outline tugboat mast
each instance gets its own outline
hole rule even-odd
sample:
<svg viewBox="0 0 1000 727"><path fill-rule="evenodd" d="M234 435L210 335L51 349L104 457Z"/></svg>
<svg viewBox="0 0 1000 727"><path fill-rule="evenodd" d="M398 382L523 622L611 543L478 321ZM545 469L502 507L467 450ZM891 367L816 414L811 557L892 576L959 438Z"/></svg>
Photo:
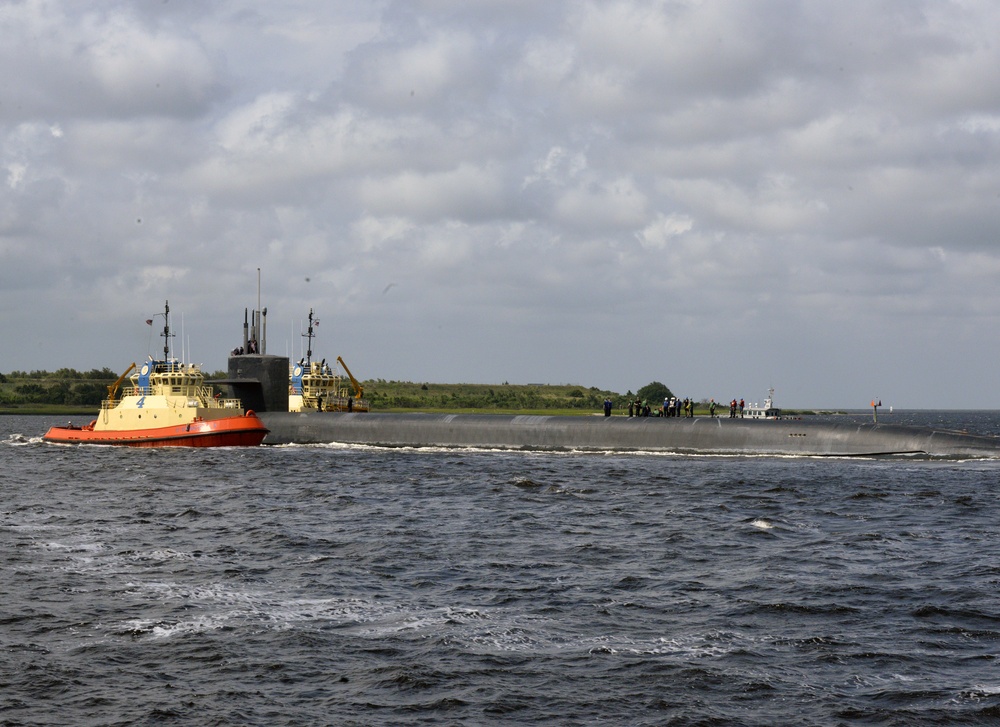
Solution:
<svg viewBox="0 0 1000 727"><path fill-rule="evenodd" d="M170 361L169 346L169 340L174 334L170 333L169 324L169 302L165 301L164 319L165 321L163 332L161 335L164 337L164 362L167 363Z"/></svg>
<svg viewBox="0 0 1000 727"><path fill-rule="evenodd" d="M308 319L309 323L306 334L302 334L302 336L307 338L307 342L306 363L307 365L311 363L311 356L312 352L311 347L311 341L314 335L313 324L313 309L310 308Z"/></svg>

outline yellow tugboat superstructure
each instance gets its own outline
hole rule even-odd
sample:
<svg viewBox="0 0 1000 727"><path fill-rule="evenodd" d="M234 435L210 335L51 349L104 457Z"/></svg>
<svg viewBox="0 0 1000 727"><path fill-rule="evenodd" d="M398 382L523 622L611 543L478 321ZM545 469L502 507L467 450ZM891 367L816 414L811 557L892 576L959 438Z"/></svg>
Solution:
<svg viewBox="0 0 1000 727"><path fill-rule="evenodd" d="M346 386L343 378L324 359L319 362L312 361L311 341L314 336L314 327L318 322L310 308L307 333L302 335L308 339L306 356L290 366L289 412L315 411L338 412L369 412L369 402L363 398L363 387L353 376L340 356L337 361L346 373L351 385L351 390Z"/></svg>
<svg viewBox="0 0 1000 727"><path fill-rule="evenodd" d="M225 418L243 414L240 399L215 397L212 387L204 385L204 377L198 365L175 360L160 361L150 358L130 378L132 385L123 389L120 400L106 399L102 404L101 412L95 425L95 431L147 428L159 424L185 424L199 420L209 420Z"/></svg>

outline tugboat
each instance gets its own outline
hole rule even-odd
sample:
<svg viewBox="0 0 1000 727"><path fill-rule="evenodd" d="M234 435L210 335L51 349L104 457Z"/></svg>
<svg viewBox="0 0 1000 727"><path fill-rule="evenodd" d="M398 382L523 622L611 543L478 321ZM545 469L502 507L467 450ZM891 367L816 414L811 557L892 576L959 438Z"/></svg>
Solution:
<svg viewBox="0 0 1000 727"><path fill-rule="evenodd" d="M751 419L779 419L781 416L781 410L773 406L773 398L774 388L768 389L768 396L762 405L755 403L751 404L744 409L743 417Z"/></svg>
<svg viewBox="0 0 1000 727"><path fill-rule="evenodd" d="M165 306L163 336L165 340L163 360L155 360L150 357L130 379L132 384L124 389L120 399L115 398L121 384L137 364L132 363L113 385L108 387L108 397L102 404L98 418L83 426L59 426L50 428L43 438L46 442L69 444L92 444L149 447L179 446L186 447L258 446L269 431L253 411L244 412L240 400L213 395L212 387L204 385L204 377L198 365L178 361L170 356L169 302Z"/></svg>
<svg viewBox="0 0 1000 727"><path fill-rule="evenodd" d="M369 412L369 404L363 397L363 387L353 376L342 358L338 356L337 361L347 374L354 391L353 397L346 387L341 386L341 378L324 359L320 362L313 362L311 344L314 334L314 326L320 322L314 319L313 309L309 311L307 334L301 334L308 339L306 356L290 367L290 384L287 409L291 412L314 411L337 412Z"/></svg>

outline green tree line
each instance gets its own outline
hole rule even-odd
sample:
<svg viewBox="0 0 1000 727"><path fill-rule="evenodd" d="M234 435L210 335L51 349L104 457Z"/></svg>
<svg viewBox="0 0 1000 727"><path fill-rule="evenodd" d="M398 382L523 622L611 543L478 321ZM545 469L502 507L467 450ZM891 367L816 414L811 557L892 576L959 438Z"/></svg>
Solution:
<svg viewBox="0 0 1000 727"><path fill-rule="evenodd" d="M376 410L399 409L560 410L601 411L605 399L611 399L616 410L625 407L637 397L648 401L655 410L665 398L672 395L669 388L656 381L643 387L634 394L630 391L624 394L602 389L575 385L517 384L484 385L478 384L436 384L378 380L364 382L365 396ZM109 368L78 371L67 367L52 372L39 370L0 373L0 408L14 409L27 406L99 407L107 395L108 387L118 379L119 374ZM207 380L226 378L226 372L218 371L205 376Z"/></svg>
<svg viewBox="0 0 1000 727"><path fill-rule="evenodd" d="M649 402L655 409L661 405L664 398L672 396L670 389L657 381L639 389L635 395L630 391L624 394L593 387L588 388L574 385L547 385L538 384L516 385L506 383L498 385L462 384L433 384L379 380L365 383L365 394L374 409L470 409L493 410L537 410L556 409L590 411L602 411L605 398L611 400L615 409L627 407L628 403L638 397Z"/></svg>
<svg viewBox="0 0 1000 727"><path fill-rule="evenodd" d="M0 408L14 408L32 405L98 407L107 396L108 388L119 378L119 373L106 367L87 371L79 371L69 368L62 368L52 372L41 370L28 372L15 370L7 374L0 373ZM224 377L223 371L205 378Z"/></svg>

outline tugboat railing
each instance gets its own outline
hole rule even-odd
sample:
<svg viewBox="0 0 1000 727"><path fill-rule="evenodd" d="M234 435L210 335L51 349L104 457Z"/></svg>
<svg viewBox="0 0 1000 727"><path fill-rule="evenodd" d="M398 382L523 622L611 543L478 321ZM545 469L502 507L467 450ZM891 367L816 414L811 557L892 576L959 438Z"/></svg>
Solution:
<svg viewBox="0 0 1000 727"><path fill-rule="evenodd" d="M183 397L184 401L180 404L168 402L171 406L180 407L187 406L188 399L197 399L197 405L203 408L209 408L242 409L241 399L235 398L216 398L214 390L211 386L174 386L168 387L146 386L131 386L123 388L119 399L115 400L106 399L102 401L101 409L112 409L118 406L124 398L131 396L136 397L150 396L154 395L154 389L169 388L167 395L171 397ZM161 391L156 391L157 395Z"/></svg>

